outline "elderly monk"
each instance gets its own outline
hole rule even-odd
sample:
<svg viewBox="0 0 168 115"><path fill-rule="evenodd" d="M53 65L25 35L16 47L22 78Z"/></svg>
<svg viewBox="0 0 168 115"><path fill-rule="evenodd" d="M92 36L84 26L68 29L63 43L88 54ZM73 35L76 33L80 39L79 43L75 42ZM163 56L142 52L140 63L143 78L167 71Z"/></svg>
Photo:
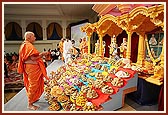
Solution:
<svg viewBox="0 0 168 115"><path fill-rule="evenodd" d="M49 78L47 75L46 69L42 59L42 57L46 55L48 53L46 52L39 53L37 49L34 47L32 43L34 42L36 38L33 32L26 32L24 36L25 37L25 41L21 44L19 52L19 58L18 69L18 73L23 74L24 83L26 90L26 91L28 98L28 108L32 110L36 110L40 107L34 105L34 102L38 101L44 90L44 76L46 80L49 80Z"/></svg>

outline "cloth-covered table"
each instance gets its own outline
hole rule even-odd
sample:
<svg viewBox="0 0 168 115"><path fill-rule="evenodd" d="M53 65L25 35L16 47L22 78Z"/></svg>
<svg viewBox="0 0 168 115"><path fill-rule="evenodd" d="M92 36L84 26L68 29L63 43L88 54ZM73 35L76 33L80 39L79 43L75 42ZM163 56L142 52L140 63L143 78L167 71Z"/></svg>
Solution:
<svg viewBox="0 0 168 115"><path fill-rule="evenodd" d="M159 95L161 87L162 86L160 86L147 82L145 79L138 77L137 91L133 92L129 94L128 93L128 97L137 102L138 104L143 105L150 105L157 104L158 102Z"/></svg>

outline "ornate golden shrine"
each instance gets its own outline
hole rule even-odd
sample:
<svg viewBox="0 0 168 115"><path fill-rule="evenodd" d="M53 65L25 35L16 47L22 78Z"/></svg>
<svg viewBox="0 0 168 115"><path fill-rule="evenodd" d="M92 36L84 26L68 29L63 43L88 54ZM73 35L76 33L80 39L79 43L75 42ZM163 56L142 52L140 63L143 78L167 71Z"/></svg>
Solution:
<svg viewBox="0 0 168 115"><path fill-rule="evenodd" d="M146 35L145 33L149 32L157 28L158 27L162 27L163 31L164 29L164 5L162 4L160 5L158 5L149 7L141 6L137 7L128 13L120 16L115 16L108 14L102 16L98 22L94 23L93 24L89 23L81 28L82 31L87 33L88 38L88 42L89 46L90 46L90 38L93 33L93 32L97 32L98 36L99 34L100 45L101 43L100 48L99 54L101 57L102 53L102 41L103 37L107 34L112 37L114 35L118 36L124 29L127 32L128 36L128 43L127 47L126 58L130 59L131 51L131 37L133 32L136 32L139 36L138 55L137 64L143 66L144 62L145 54L145 41ZM161 62L163 65L164 59L164 49L163 47L162 52L160 58L161 58ZM89 47L88 50L89 54L90 52L90 47ZM151 60L154 62L155 62L155 60Z"/></svg>

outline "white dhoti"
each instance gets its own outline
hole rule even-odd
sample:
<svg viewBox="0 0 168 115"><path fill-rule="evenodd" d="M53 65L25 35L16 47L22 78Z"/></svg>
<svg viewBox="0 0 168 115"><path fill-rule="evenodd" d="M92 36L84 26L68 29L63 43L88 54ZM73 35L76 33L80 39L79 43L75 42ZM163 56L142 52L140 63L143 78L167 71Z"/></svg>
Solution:
<svg viewBox="0 0 168 115"><path fill-rule="evenodd" d="M69 63L68 62L71 58L71 54L65 53L63 53L65 64Z"/></svg>
<svg viewBox="0 0 168 115"><path fill-rule="evenodd" d="M71 58L71 54L69 53L72 46L72 44L70 40L69 39L67 43L67 41L64 42L63 47L63 55L65 62L66 65Z"/></svg>

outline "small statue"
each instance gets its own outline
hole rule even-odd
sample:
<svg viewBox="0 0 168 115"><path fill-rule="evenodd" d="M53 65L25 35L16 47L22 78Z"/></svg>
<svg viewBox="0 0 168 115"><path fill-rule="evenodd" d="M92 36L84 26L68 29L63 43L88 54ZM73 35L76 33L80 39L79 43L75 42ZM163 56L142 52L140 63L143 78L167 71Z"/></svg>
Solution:
<svg viewBox="0 0 168 115"><path fill-rule="evenodd" d="M149 44L152 45L156 45L157 43L156 39L153 33L152 36L149 41Z"/></svg>
<svg viewBox="0 0 168 115"><path fill-rule="evenodd" d="M120 57L125 58L126 56L127 44L127 38L123 38L123 42L120 47Z"/></svg>
<svg viewBox="0 0 168 115"><path fill-rule="evenodd" d="M97 57L99 54L99 48L100 44L98 39L97 42L95 44L95 53Z"/></svg>
<svg viewBox="0 0 168 115"><path fill-rule="evenodd" d="M163 80L164 74L164 68L161 66L158 65L154 67L154 75L151 77L158 79L159 80Z"/></svg>
<svg viewBox="0 0 168 115"><path fill-rule="evenodd" d="M118 45L116 43L116 38L114 34L111 40L111 44L107 47L109 47L109 52L111 58L113 54L113 53L116 49L117 47L118 49Z"/></svg>

